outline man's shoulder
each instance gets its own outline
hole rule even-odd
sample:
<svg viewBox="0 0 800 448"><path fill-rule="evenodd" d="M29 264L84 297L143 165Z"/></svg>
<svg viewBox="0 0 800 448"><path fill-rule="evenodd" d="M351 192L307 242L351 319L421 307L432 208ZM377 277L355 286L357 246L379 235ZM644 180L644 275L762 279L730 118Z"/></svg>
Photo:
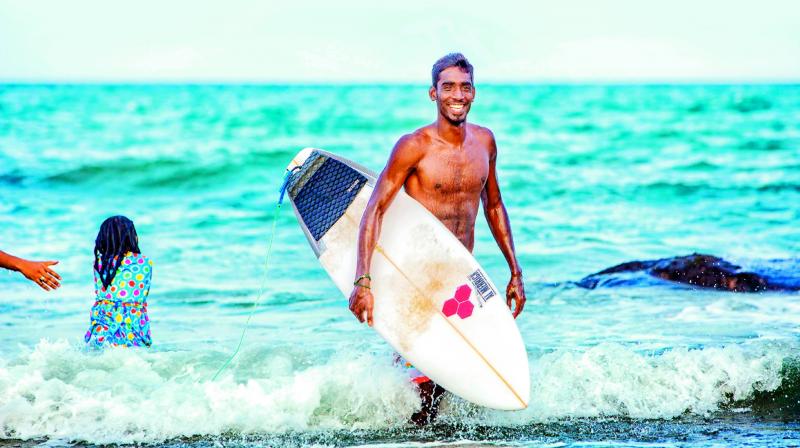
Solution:
<svg viewBox="0 0 800 448"><path fill-rule="evenodd" d="M430 126L425 126L402 136L398 140L395 146L395 151L401 151L405 153L420 151L430 144L431 140Z"/></svg>
<svg viewBox="0 0 800 448"><path fill-rule="evenodd" d="M490 141L494 142L494 135L492 131L487 127L472 123L468 123L469 129L468 127L470 133L483 140Z"/></svg>
<svg viewBox="0 0 800 448"><path fill-rule="evenodd" d="M401 137L401 140L405 139L409 144L423 144L427 143L431 141L435 132L435 126L432 124L430 124L417 129Z"/></svg>

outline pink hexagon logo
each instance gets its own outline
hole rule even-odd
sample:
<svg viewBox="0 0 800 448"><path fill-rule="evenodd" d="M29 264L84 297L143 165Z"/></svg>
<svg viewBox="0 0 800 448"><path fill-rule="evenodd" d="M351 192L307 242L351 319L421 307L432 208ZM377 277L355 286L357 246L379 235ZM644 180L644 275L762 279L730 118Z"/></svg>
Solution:
<svg viewBox="0 0 800 448"><path fill-rule="evenodd" d="M469 301L465 301L467 302L460 303L458 307L457 313L460 318L464 319L472 315L473 310L475 306Z"/></svg>
<svg viewBox="0 0 800 448"><path fill-rule="evenodd" d="M445 316L450 317L457 313L462 320L472 315L474 309L474 305L469 300L471 293L471 288L465 284L457 288L453 297L445 301L443 305L442 312Z"/></svg>
<svg viewBox="0 0 800 448"><path fill-rule="evenodd" d="M445 316L449 317L453 315L457 312L459 303L453 298L451 298L444 302L442 311Z"/></svg>
<svg viewBox="0 0 800 448"><path fill-rule="evenodd" d="M455 298L459 303L463 302L468 301L471 293L471 289L467 284L457 287L455 294Z"/></svg>

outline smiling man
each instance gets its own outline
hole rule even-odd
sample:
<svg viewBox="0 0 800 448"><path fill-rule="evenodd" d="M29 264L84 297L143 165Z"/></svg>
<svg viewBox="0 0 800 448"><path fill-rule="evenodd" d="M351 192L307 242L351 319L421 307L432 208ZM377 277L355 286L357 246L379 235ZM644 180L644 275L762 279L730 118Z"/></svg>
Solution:
<svg viewBox="0 0 800 448"><path fill-rule="evenodd" d="M473 80L473 67L461 53L452 53L441 58L434 65L432 71L432 85L428 91L431 101L436 102L438 114L435 122L400 138L393 149L386 166L379 176L360 225L355 285L349 300L350 309L359 320L372 326L374 298L371 293L369 269L374 249L379 236L383 216L401 187L431 212L472 252L476 217L481 201L491 231L510 268L511 276L506 292L508 307L515 301L514 318L522 311L525 301L521 269L516 259L508 216L500 195L496 172L497 148L493 134L489 129L473 124L468 124L466 120L476 93ZM443 389L403 361L419 388L423 407L411 417L415 423L424 424L434 420Z"/></svg>

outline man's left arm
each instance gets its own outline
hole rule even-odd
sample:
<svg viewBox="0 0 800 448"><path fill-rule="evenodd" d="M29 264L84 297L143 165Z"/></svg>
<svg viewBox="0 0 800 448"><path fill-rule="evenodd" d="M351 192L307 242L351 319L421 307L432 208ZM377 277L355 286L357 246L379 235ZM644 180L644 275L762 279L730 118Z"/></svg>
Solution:
<svg viewBox="0 0 800 448"><path fill-rule="evenodd" d="M516 308L512 310L514 319L521 313L526 300L521 268L516 258L512 234L508 215L502 200L498 183L496 169L497 149L494 137L489 131L489 146L490 150L489 171L487 179L481 194L481 199L488 224L494 238L506 259L511 272L511 278L508 284L506 292L507 305L511 308L513 300L516 304Z"/></svg>

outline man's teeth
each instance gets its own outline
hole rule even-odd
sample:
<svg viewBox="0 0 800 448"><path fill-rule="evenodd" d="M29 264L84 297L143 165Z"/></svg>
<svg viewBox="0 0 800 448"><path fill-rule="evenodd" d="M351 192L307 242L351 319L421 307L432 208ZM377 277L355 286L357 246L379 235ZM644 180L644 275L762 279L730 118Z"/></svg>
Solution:
<svg viewBox="0 0 800 448"><path fill-rule="evenodd" d="M462 110L464 106L461 104L457 104L459 105L450 105L450 108L458 111Z"/></svg>

